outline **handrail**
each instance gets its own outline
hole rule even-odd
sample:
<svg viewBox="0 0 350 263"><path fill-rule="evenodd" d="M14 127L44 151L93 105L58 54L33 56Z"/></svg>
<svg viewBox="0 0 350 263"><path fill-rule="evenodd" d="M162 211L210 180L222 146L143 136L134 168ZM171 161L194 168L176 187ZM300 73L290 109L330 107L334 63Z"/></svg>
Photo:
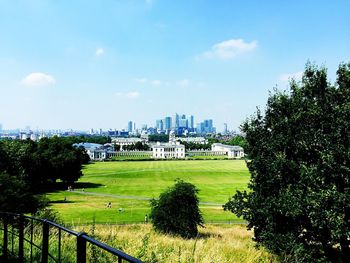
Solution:
<svg viewBox="0 0 350 263"><path fill-rule="evenodd" d="M123 252L94 239L83 232L77 232L56 223L48 220L20 214L8 212L0 212L0 218L4 226L0 230L3 230L2 257L3 261L6 261L8 254L8 238L10 233L12 236L12 241L15 235L18 240L18 258L20 262L24 262L24 241L30 244L30 262L32 262L32 248L33 246L41 250L41 263L47 263L49 257L56 262L61 262L61 230L71 235L76 237L76 259L78 263L86 263L86 252L87 242L94 246L98 247L101 249L118 258L118 262L122 262L122 260L133 263L141 263L143 262ZM58 229L58 259L49 253L49 249L50 227ZM33 222L35 221L42 224L42 238L41 247L33 242ZM30 231L31 236L30 240L24 237L24 226L26 221L31 220ZM8 225L12 225L12 227L17 229L19 233L14 233L13 228L11 232L8 229ZM13 240L11 243L13 253Z"/></svg>

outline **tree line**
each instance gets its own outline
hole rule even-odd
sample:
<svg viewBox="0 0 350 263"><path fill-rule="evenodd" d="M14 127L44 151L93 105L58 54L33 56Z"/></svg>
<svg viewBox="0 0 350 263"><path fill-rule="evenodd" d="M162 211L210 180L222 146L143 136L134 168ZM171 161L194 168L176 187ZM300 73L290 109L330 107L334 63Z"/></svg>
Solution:
<svg viewBox="0 0 350 263"><path fill-rule="evenodd" d="M29 140L6 140L0 141L0 191L2 194L0 200L0 211L25 212L34 212L44 205L41 195L47 191L50 186L59 180L68 184L75 182L82 176L82 166L89 162L89 158L84 149L73 147L70 140L65 138L54 137L50 138L44 138L37 142Z"/></svg>

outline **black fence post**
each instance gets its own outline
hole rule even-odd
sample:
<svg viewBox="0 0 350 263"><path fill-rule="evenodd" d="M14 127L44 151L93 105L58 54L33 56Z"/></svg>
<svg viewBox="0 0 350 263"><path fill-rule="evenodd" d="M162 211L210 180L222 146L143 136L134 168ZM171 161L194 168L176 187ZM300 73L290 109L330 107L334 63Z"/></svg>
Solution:
<svg viewBox="0 0 350 263"><path fill-rule="evenodd" d="M45 219L43 222L43 231L42 236L43 234L42 241L42 258L41 262L43 263L47 263L48 262L48 258L49 242L49 224L48 224Z"/></svg>
<svg viewBox="0 0 350 263"><path fill-rule="evenodd" d="M77 263L86 263L86 239L83 237L87 234L84 232L80 232L77 236L77 259L76 257Z"/></svg>
<svg viewBox="0 0 350 263"><path fill-rule="evenodd" d="M8 250L8 222L7 215L4 215L3 218L3 233L4 231L3 238L3 246L2 257L4 262L8 261L7 260Z"/></svg>
<svg viewBox="0 0 350 263"><path fill-rule="evenodd" d="M22 214L20 214L19 217L19 228L18 226L19 234L19 244L18 248L19 250L18 252L19 262L24 262L24 218Z"/></svg>

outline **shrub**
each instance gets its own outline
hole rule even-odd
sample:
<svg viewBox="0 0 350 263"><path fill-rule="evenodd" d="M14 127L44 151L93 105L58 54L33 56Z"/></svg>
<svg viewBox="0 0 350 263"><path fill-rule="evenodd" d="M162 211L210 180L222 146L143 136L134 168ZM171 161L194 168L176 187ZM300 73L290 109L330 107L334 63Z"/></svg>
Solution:
<svg viewBox="0 0 350 263"><path fill-rule="evenodd" d="M151 199L151 209L150 218L152 221L154 228L159 231L165 233L179 235L185 238L192 238L197 236L198 232L197 226L203 226L203 219L198 206L199 202L197 195L198 189L193 185L187 182L181 180L177 180L174 186L169 188L159 196L159 200Z"/></svg>

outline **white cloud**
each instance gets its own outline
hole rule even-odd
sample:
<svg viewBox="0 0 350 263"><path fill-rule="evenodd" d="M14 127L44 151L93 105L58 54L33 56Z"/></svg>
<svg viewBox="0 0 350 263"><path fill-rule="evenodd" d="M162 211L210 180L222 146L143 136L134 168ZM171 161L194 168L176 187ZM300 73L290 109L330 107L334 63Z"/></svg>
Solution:
<svg viewBox="0 0 350 263"><path fill-rule="evenodd" d="M137 91L133 91L126 93L126 97L130 99L134 99L140 96L140 93Z"/></svg>
<svg viewBox="0 0 350 263"><path fill-rule="evenodd" d="M140 95L141 94L137 91L131 91L126 93L120 92L116 92L115 91L114 96L123 98L134 99L138 98Z"/></svg>
<svg viewBox="0 0 350 263"><path fill-rule="evenodd" d="M97 48L95 52L96 56L102 56L105 52L103 48Z"/></svg>
<svg viewBox="0 0 350 263"><path fill-rule="evenodd" d="M284 82L287 82L291 80L291 79L295 79L296 81L300 81L302 79L303 73L304 72L300 71L298 72L292 73L288 73L280 75L279 79Z"/></svg>
<svg viewBox="0 0 350 263"><path fill-rule="evenodd" d="M250 52L256 49L259 43L255 40L251 42L246 42L242 39L231 39L216 44L211 47L211 49L203 53L197 58L202 59L215 59L226 60L234 58L242 54Z"/></svg>
<svg viewBox="0 0 350 263"><path fill-rule="evenodd" d="M56 83L56 81L53 76L44 73L36 72L28 75L22 80L22 84L26 86L35 86L39 87L48 86L52 85Z"/></svg>
<svg viewBox="0 0 350 263"><path fill-rule="evenodd" d="M187 88L189 86L190 82L188 79L182 79L184 80L180 80L178 83L178 85L182 88Z"/></svg>
<svg viewBox="0 0 350 263"><path fill-rule="evenodd" d="M154 80L150 80L146 78L137 78L134 80L138 83L143 84L148 84L152 85L157 86L164 84L162 81L156 79Z"/></svg>
<svg viewBox="0 0 350 263"><path fill-rule="evenodd" d="M162 84L160 80L153 80L149 82L151 83L150 84L157 86L161 85Z"/></svg>
<svg viewBox="0 0 350 263"><path fill-rule="evenodd" d="M136 82L141 83L144 84L142 83L147 83L148 79L147 81L147 78L139 78L135 79Z"/></svg>

